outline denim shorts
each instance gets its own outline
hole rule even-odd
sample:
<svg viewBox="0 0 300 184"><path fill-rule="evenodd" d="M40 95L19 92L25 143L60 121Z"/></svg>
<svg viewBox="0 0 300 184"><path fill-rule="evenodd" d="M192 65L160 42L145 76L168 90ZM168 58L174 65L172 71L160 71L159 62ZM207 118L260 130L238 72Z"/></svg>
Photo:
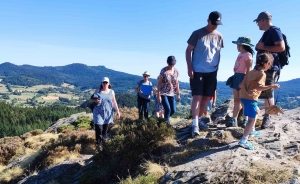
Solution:
<svg viewBox="0 0 300 184"><path fill-rule="evenodd" d="M233 79L232 88L237 90L238 92L240 90L239 86L240 84L243 80L245 76L245 74L241 73L235 73L233 77Z"/></svg>
<svg viewBox="0 0 300 184"><path fill-rule="evenodd" d="M258 103L258 102L254 100L250 100L242 98L240 98L241 103L242 102L244 110L244 116L248 116L250 118L255 118L257 114L258 106L257 107Z"/></svg>

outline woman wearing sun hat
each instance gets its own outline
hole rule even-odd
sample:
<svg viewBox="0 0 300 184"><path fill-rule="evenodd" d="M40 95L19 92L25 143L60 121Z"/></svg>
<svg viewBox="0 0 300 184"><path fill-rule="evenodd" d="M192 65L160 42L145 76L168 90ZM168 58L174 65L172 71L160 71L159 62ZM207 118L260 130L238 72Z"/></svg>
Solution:
<svg viewBox="0 0 300 184"><path fill-rule="evenodd" d="M150 75L149 72L145 71L142 75L143 76L143 80L140 80L137 84L135 88L135 90L137 93L137 98L139 115L139 119L143 119L143 115L145 119L148 119L148 113L150 102L150 98L152 94L152 84L149 80Z"/></svg>
<svg viewBox="0 0 300 184"><path fill-rule="evenodd" d="M114 110L115 111L118 118L120 118L120 114L117 102L116 101L114 90L111 89L111 85L108 77L103 77L101 81L100 88L95 91L91 98L91 102L98 104L94 107L93 112L93 119L95 126L96 141L97 145L97 149L101 149L103 141L104 141L107 136L108 126L109 124L113 123L114 114Z"/></svg>
<svg viewBox="0 0 300 184"><path fill-rule="evenodd" d="M233 126L237 126L237 119L239 111L240 111L241 105L239 94L239 89L240 91L239 85L243 80L245 76L245 74L249 72L251 70L252 66L253 56L254 52L252 48L254 45L251 44L251 39L247 37L239 37L236 41L232 41L232 43L237 44L237 49L239 53L238 57L237 58L233 69L234 73L231 86L230 86L233 90L234 101L233 116L230 120L226 122L226 126L229 127ZM246 124L248 120L248 117L244 116L244 120L243 123Z"/></svg>
<svg viewBox="0 0 300 184"><path fill-rule="evenodd" d="M180 99L180 94L178 78L179 74L177 69L174 67L176 63L176 60L174 56L170 56L167 58L167 62L168 66L165 67L161 70L158 81L158 92L157 96L158 98L158 102L163 104L164 110L164 118L168 121L166 122L170 123L170 118L176 111L175 95L176 97L177 95L177 100L179 103Z"/></svg>

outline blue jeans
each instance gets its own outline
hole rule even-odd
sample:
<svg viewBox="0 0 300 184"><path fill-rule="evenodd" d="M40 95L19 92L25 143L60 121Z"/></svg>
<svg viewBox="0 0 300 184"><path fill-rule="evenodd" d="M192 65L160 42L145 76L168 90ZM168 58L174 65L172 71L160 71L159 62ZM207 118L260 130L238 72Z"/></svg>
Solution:
<svg viewBox="0 0 300 184"><path fill-rule="evenodd" d="M170 122L170 118L176 111L176 106L175 97L173 96L167 96L161 95L162 103L162 104L164 108L164 117L168 120L166 121Z"/></svg>
<svg viewBox="0 0 300 184"><path fill-rule="evenodd" d="M150 101L150 99L145 99L139 96L137 98L138 103L139 119L143 119L143 115L144 113L144 118L146 119L150 118L148 116L148 112Z"/></svg>

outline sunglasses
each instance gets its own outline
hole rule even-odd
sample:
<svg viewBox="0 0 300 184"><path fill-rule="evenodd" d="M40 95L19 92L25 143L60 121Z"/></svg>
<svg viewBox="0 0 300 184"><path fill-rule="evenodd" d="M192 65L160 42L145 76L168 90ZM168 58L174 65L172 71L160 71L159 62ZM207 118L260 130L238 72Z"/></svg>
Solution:
<svg viewBox="0 0 300 184"><path fill-rule="evenodd" d="M101 83L106 84L109 83L105 81Z"/></svg>
<svg viewBox="0 0 300 184"><path fill-rule="evenodd" d="M143 77L150 77L147 75L143 75Z"/></svg>

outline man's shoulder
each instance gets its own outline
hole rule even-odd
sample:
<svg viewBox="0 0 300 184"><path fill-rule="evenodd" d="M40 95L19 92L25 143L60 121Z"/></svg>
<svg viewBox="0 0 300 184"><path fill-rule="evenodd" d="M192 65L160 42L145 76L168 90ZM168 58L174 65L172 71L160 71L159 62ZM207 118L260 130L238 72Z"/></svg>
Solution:
<svg viewBox="0 0 300 184"><path fill-rule="evenodd" d="M193 30L193 34L198 34L203 32L207 32L205 28L206 27L203 27L201 28L194 31Z"/></svg>

